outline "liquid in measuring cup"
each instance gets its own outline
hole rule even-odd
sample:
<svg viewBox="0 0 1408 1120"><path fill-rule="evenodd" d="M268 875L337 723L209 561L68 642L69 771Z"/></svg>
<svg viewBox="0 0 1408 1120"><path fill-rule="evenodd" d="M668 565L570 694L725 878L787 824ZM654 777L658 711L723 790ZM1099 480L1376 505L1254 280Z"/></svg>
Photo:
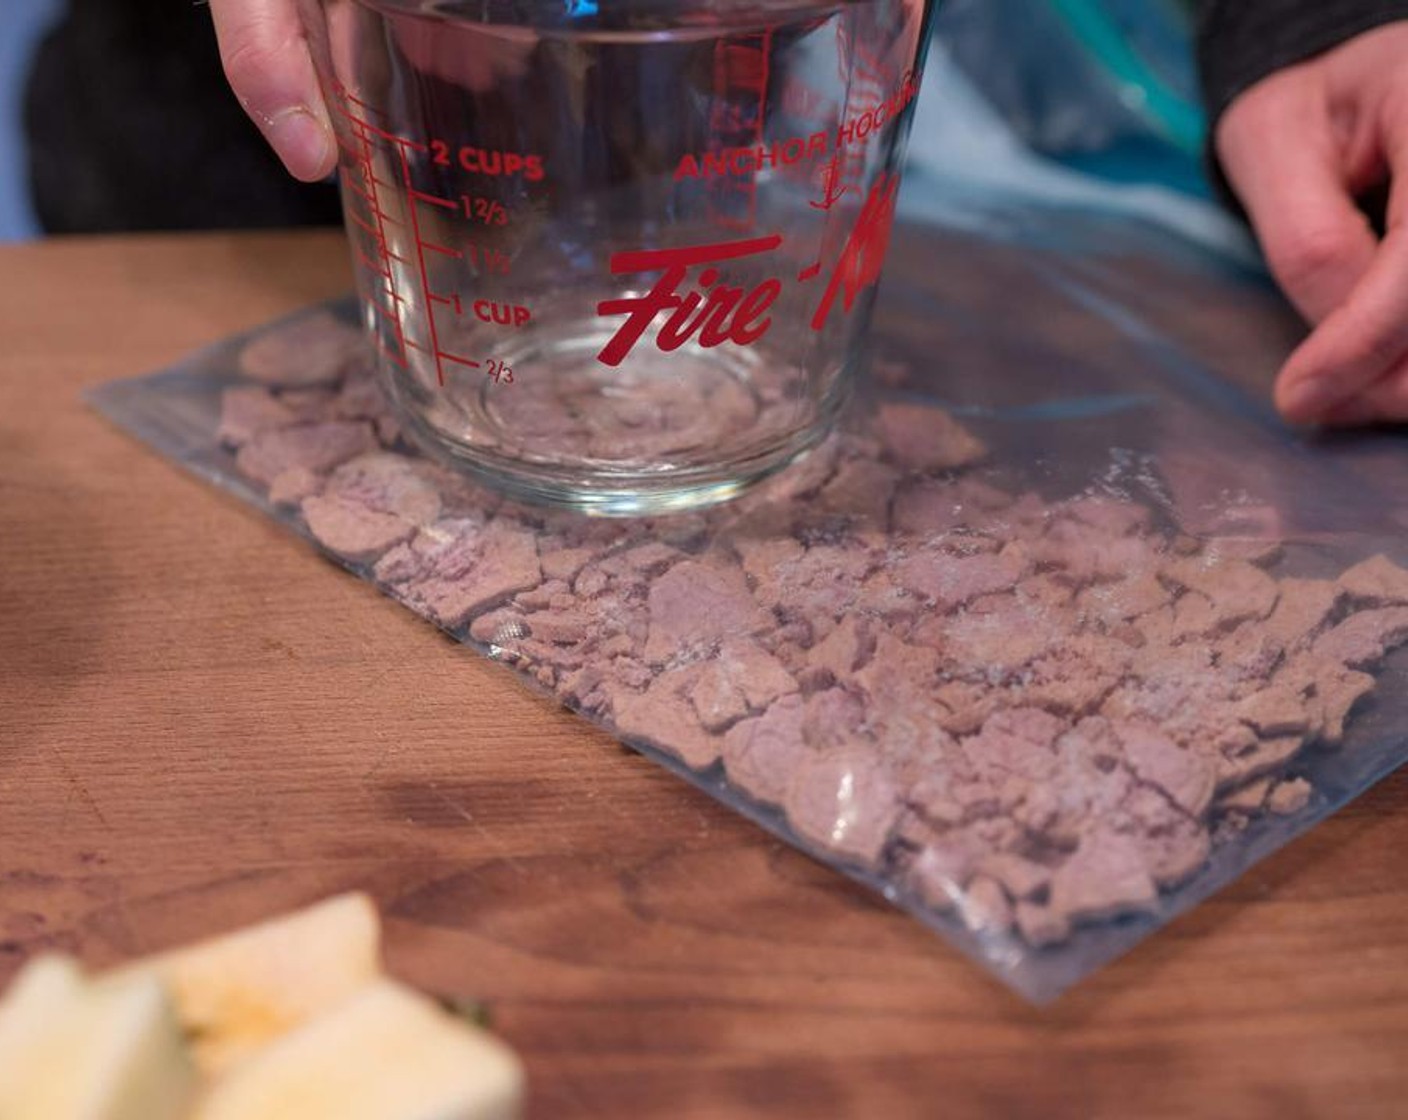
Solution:
<svg viewBox="0 0 1408 1120"><path fill-rule="evenodd" d="M893 216L899 165L927 34L928 5L921 0L812 4L625 3L599 10L593 0L473 4L322 0L310 36L338 126L344 203L364 310L393 399L420 441L517 496L611 514L658 512L724 500L797 458L824 437L844 402L860 356Z"/></svg>

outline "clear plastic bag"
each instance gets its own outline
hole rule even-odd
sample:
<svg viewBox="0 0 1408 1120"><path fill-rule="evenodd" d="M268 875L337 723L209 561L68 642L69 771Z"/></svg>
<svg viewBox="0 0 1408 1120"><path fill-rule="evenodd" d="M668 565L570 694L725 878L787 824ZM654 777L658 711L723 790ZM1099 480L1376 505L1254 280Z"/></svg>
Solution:
<svg viewBox="0 0 1408 1120"><path fill-rule="evenodd" d="M779 479L728 507L672 519L611 523L504 503L404 446L360 359L349 304L336 304L223 344L165 373L102 387L93 400L113 420L182 465L253 503L383 590L755 821L902 906L1032 1000L1047 1001L1304 831L1408 758L1405 659L1385 651L1408 636L1403 437L1315 441L1287 432L1268 407L1265 386L1299 329L1266 283L1145 224L1101 214L1016 208L970 197L949 199L950 225L897 229L877 323L872 375L834 440Z"/></svg>
<svg viewBox="0 0 1408 1120"><path fill-rule="evenodd" d="M1199 104L1191 18L1187 6L1172 0L950 0L937 21L936 32L954 58L1021 137L1036 150L1060 158L1076 158L1124 147L1154 159L1156 149L1166 148L1165 161L1177 153L1194 164L1200 156L1205 124Z"/></svg>

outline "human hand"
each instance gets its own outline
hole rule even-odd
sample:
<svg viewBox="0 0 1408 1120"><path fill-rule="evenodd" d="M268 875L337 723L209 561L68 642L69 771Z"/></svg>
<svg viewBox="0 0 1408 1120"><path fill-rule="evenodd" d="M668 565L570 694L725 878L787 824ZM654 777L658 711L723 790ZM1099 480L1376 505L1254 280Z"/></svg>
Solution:
<svg viewBox="0 0 1408 1120"><path fill-rule="evenodd" d="M1276 384L1275 401L1286 419L1301 423L1348 424L1408 419L1408 21L1399 21L1355 37L1334 50L1266 78L1234 100L1219 122L1214 145L1230 182L1246 208L1275 278L1315 330L1283 367ZM1385 235L1380 238L1354 200L1388 181L1391 185Z"/></svg>
<svg viewBox="0 0 1408 1120"><path fill-rule="evenodd" d="M300 19L294 0L210 0L226 76L241 104L293 175L304 181L320 181L332 172L336 158L336 143Z"/></svg>
<svg viewBox="0 0 1408 1120"><path fill-rule="evenodd" d="M316 182L331 173L336 162L336 141L295 0L210 0L226 76L242 105L295 178ZM400 55L417 73L432 75L474 92L490 89L504 76L517 76L538 38L528 29L496 28L471 22L454 24L407 15L388 14L385 21ZM328 25L332 61L345 83L355 83L356 22L347 0L330 0L321 8Z"/></svg>

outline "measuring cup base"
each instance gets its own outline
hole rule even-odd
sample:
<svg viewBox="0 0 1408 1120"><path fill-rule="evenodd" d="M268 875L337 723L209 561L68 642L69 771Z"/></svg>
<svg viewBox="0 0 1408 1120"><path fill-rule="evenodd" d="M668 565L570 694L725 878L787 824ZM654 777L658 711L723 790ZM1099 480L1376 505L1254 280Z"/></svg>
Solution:
<svg viewBox="0 0 1408 1120"><path fill-rule="evenodd" d="M409 434L423 450L512 498L537 505L565 508L590 516L619 518L670 515L704 508L732 500L800 460L827 438L833 426L834 416L788 439L782 444L722 470L694 468L677 472L634 473L630 472L592 473L529 465L524 462L458 446L411 417Z"/></svg>

